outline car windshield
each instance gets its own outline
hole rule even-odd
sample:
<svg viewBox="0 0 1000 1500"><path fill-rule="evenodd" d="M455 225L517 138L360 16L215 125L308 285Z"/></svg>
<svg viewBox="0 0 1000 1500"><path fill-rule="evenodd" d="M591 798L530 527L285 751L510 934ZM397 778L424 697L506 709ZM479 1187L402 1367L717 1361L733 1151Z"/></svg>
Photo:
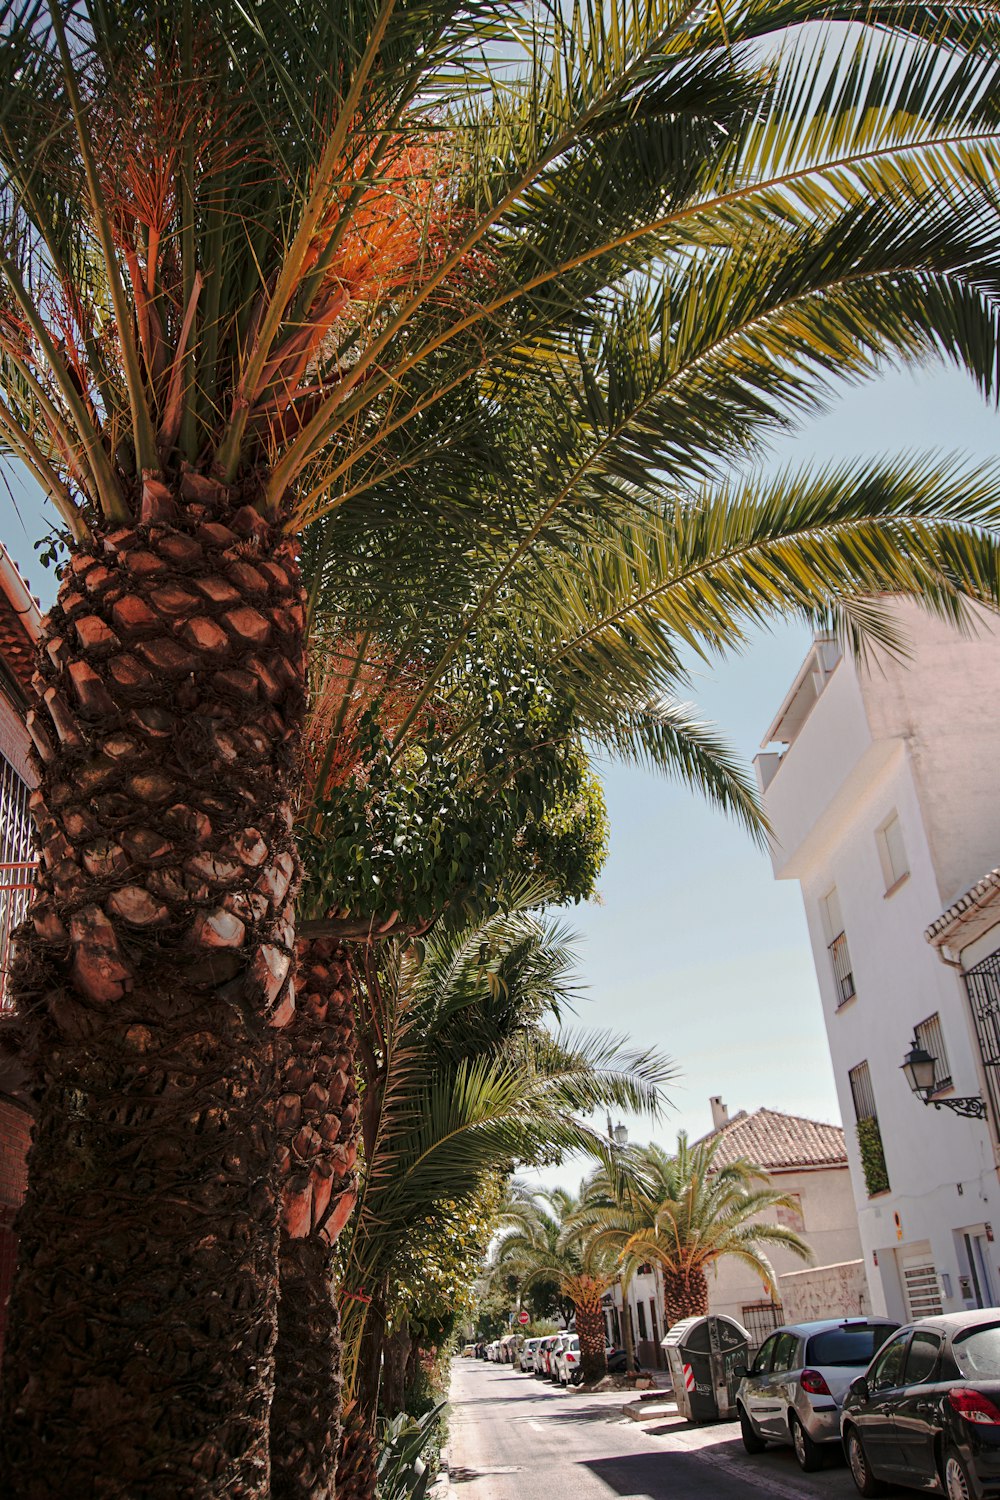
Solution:
<svg viewBox="0 0 1000 1500"><path fill-rule="evenodd" d="M957 1335L953 1341L953 1352L961 1374L965 1377L981 1379L1000 1379L1000 1323L970 1330L966 1335Z"/></svg>
<svg viewBox="0 0 1000 1500"><path fill-rule="evenodd" d="M830 1367L866 1367L886 1339L894 1330L890 1327L857 1325L828 1329L809 1338L806 1354L806 1362L810 1365Z"/></svg>

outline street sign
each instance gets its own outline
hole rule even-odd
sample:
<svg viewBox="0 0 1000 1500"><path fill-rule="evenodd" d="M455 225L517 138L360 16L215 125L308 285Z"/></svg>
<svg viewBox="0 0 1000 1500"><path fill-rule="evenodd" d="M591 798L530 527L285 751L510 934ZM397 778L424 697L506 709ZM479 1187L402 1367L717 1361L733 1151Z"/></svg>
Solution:
<svg viewBox="0 0 1000 1500"><path fill-rule="evenodd" d="M518 1321L522 1326L527 1325L530 1321L530 1315L526 1310L522 1310L518 1315Z"/></svg>

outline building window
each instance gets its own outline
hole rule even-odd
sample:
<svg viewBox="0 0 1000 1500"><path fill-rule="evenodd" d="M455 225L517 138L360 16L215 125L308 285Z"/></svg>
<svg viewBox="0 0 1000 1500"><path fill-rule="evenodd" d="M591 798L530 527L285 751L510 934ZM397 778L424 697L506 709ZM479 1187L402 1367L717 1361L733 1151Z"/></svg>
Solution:
<svg viewBox="0 0 1000 1500"><path fill-rule="evenodd" d="M821 913L837 991L837 1005L838 1009L856 995L852 964L837 892L834 887L820 902Z"/></svg>
<svg viewBox="0 0 1000 1500"><path fill-rule="evenodd" d="M995 1138L1000 1140L1000 950L966 972L965 979L985 1080L989 1108L988 1117Z"/></svg>
<svg viewBox="0 0 1000 1500"><path fill-rule="evenodd" d="M636 1305L636 1309L638 1317L639 1336L641 1340L646 1340L648 1336L647 1329L645 1308L643 1303L640 1299Z"/></svg>
<svg viewBox="0 0 1000 1500"><path fill-rule="evenodd" d="M856 1117L856 1129L863 1173L869 1198L889 1190L890 1185L868 1063L864 1061L849 1071L849 1078Z"/></svg>
<svg viewBox="0 0 1000 1500"><path fill-rule="evenodd" d="M933 1092L952 1087L952 1079L939 1015L935 1014L915 1026L915 1037L918 1045L927 1051L935 1060Z"/></svg>
<svg viewBox="0 0 1000 1500"><path fill-rule="evenodd" d="M0 1010L5 1009L10 940L12 933L24 916L28 903L35 860L32 825L29 809L29 788L4 756L0 755Z"/></svg>
<svg viewBox="0 0 1000 1500"><path fill-rule="evenodd" d="M887 894L910 874L908 858L903 840L900 821L897 813L893 812L889 819L877 830L876 840Z"/></svg>

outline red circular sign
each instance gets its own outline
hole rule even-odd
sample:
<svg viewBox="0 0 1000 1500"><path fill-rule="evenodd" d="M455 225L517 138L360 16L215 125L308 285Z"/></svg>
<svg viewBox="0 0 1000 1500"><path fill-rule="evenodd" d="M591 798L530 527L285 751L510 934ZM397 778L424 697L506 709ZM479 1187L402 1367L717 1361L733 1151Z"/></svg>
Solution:
<svg viewBox="0 0 1000 1500"><path fill-rule="evenodd" d="M522 1325L527 1325L530 1321L530 1315L526 1310L522 1310L518 1315L518 1322Z"/></svg>

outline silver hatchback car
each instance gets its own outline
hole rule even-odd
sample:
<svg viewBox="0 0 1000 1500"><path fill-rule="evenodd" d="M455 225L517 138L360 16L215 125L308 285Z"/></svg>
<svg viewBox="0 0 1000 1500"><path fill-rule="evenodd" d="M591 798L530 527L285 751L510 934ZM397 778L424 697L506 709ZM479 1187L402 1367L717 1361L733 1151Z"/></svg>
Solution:
<svg viewBox="0 0 1000 1500"><path fill-rule="evenodd" d="M749 1454L761 1453L769 1441L792 1445L801 1468L808 1473L822 1466L824 1445L840 1443L840 1409L851 1381L864 1372L877 1350L899 1326L897 1322L875 1317L812 1321L779 1328L763 1342L751 1366L738 1382L736 1401L744 1447Z"/></svg>

